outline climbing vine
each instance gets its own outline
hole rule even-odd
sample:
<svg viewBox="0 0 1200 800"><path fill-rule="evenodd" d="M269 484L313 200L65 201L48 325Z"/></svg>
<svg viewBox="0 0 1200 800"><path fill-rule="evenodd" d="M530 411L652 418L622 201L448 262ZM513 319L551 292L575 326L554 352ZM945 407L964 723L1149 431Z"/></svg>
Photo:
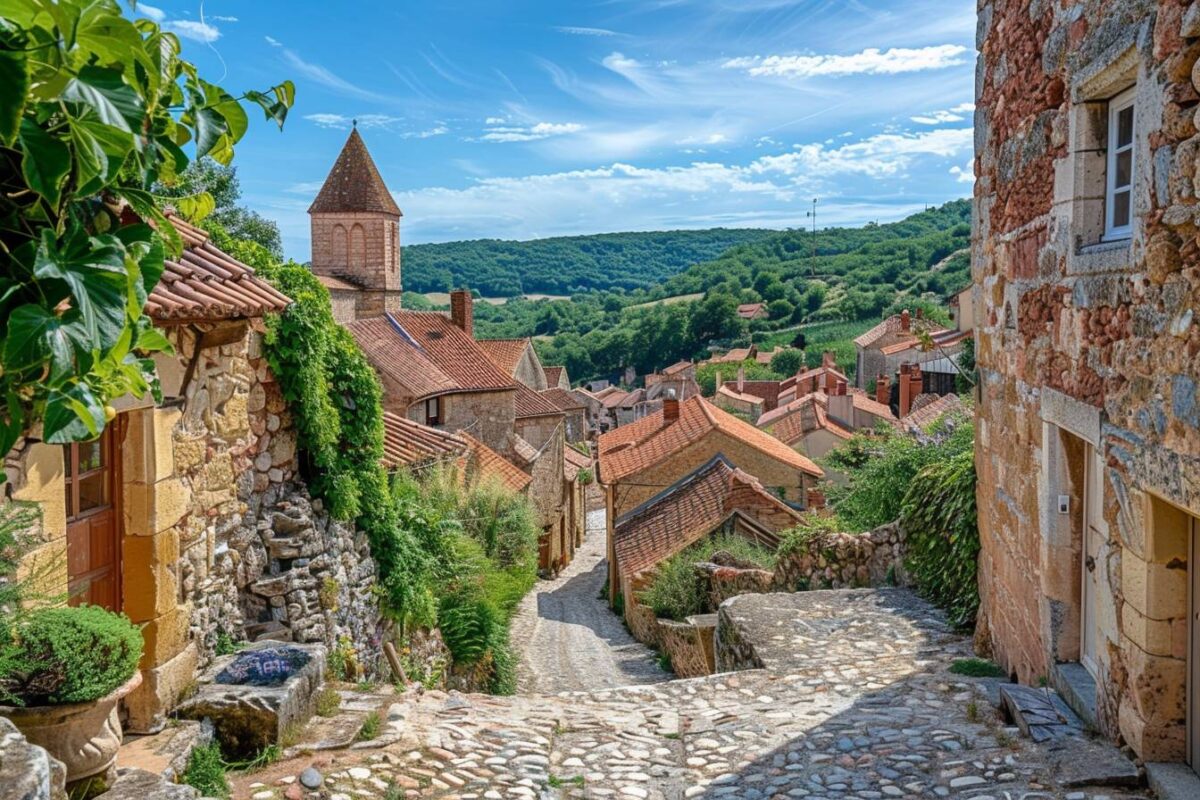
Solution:
<svg viewBox="0 0 1200 800"><path fill-rule="evenodd" d="M912 480L902 502L901 522L907 533L908 554L906 564L921 594L948 611L949 622L957 626L970 628L974 623L979 604L977 566L980 544L977 523L976 496L976 477L973 452L969 450L924 467Z"/></svg>

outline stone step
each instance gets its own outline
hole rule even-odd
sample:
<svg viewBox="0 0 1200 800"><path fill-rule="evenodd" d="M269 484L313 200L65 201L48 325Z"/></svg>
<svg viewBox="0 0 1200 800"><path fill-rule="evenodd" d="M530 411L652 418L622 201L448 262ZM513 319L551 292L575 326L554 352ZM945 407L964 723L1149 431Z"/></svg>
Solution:
<svg viewBox="0 0 1200 800"><path fill-rule="evenodd" d="M194 800L199 797L199 792L190 786L174 783L150 771L134 768L121 768L118 777L108 790L96 796L93 800Z"/></svg>

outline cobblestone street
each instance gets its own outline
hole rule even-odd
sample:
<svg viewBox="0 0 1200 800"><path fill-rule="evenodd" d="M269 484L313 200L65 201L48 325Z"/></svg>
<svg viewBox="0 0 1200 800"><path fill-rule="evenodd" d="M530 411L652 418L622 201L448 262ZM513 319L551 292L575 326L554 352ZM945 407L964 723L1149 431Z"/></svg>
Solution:
<svg viewBox="0 0 1200 800"><path fill-rule="evenodd" d="M381 737L345 751L279 764L255 783L240 783L237 797L271 800L290 790L292 799L301 797L295 776L310 763L324 774L323 790L331 800L366 798L603 798L657 800L724 797L751 800L794 798L817 800L960 797L975 800L1122 800L1146 796L1136 790L1063 786L1057 782L1060 754L1029 742L998 718L993 705L995 682L962 678L946 671L954 659L970 655L969 641L946 628L939 613L904 590L858 590L746 596L730 601L726 614L735 653L752 653L765 667L736 673L614 689L504 698L439 692L412 693L390 707Z"/></svg>
<svg viewBox="0 0 1200 800"><path fill-rule="evenodd" d="M573 560L554 581L540 581L523 601L513 622L511 640L519 652L518 687L522 694L612 688L667 680L670 676L659 668L652 652L629 634L618 617L609 610L600 596L606 578L605 545L605 513L602 509L587 513L587 537Z"/></svg>

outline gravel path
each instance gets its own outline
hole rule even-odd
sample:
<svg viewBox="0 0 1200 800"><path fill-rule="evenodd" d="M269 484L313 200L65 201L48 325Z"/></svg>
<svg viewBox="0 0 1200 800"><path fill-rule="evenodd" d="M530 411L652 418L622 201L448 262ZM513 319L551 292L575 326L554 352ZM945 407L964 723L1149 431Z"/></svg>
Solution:
<svg viewBox="0 0 1200 800"><path fill-rule="evenodd" d="M671 676L659 668L652 652L633 638L599 596L608 572L605 557L605 511L601 509L587 514L587 534L572 563L553 581L540 581L524 599L513 621L511 639L519 654L518 689L522 694L594 690L669 680Z"/></svg>

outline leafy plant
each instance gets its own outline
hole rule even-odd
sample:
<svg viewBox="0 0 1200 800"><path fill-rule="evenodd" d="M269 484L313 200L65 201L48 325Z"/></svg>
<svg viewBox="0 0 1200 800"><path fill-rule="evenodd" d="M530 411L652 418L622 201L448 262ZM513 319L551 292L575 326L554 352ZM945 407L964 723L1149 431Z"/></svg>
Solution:
<svg viewBox="0 0 1200 800"><path fill-rule="evenodd" d="M316 701L316 712L318 716L325 717L331 717L336 715L340 709L341 705L341 696L339 692L331 687L326 687L317 694Z"/></svg>
<svg viewBox="0 0 1200 800"><path fill-rule="evenodd" d="M179 254L182 244L151 191L156 182L170 183L190 162L184 147L228 164L249 123L243 103L256 104L281 126L293 101L293 85L286 81L265 92L250 91L238 97L203 79L194 65L182 59L179 39L150 20L125 18L115 0L11 0L0 4L0 249L6 265L0 281L0 394L0 452L7 452L26 429L41 421L43 441L61 443L95 438L115 414L110 400L126 394L159 394L151 353L171 348L144 313L145 301L163 273L165 257ZM211 206L211 197L200 193L174 201L181 215L199 219Z"/></svg>
<svg viewBox="0 0 1200 800"><path fill-rule="evenodd" d="M193 749L186 768L181 777L181 782L198 790L202 797L229 798L231 790L226 776L227 768L218 743L214 741L198 746Z"/></svg>
<svg viewBox="0 0 1200 800"><path fill-rule="evenodd" d="M97 606L43 608L19 614L5 632L0 649L0 699L14 705L57 705L92 701L107 695L132 678L142 653L143 643L141 632L123 615L115 614Z"/></svg>
<svg viewBox="0 0 1200 800"><path fill-rule="evenodd" d="M359 741L369 741L374 739L378 736L381 724L381 718L378 712L370 712L364 719L356 738Z"/></svg>
<svg viewBox="0 0 1200 800"><path fill-rule="evenodd" d="M949 668L950 673L972 677L1005 678L1006 674L1003 669L993 662L978 658L968 658L964 659L956 659Z"/></svg>
<svg viewBox="0 0 1200 800"><path fill-rule="evenodd" d="M688 616L703 613L710 610L704 586L695 569L695 564L707 561L717 552L724 551L743 561L764 569L772 568L775 564L776 554L742 537L729 534L721 534L704 540L662 562L649 587L643 592L642 599L660 618L682 621Z"/></svg>

